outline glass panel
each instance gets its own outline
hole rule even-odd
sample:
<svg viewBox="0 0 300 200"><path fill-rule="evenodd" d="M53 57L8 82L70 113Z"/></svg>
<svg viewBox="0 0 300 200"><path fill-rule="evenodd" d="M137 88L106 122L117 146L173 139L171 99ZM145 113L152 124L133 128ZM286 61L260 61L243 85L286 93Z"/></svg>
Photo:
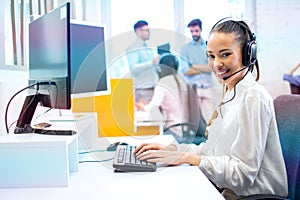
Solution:
<svg viewBox="0 0 300 200"><path fill-rule="evenodd" d="M185 22L185 35L191 38L190 30L186 26L191 20L196 18L200 18L202 22L202 37L206 40L209 32L212 26L219 20L226 17L230 17L237 18L241 19L243 17L244 9L244 0L218 0L202 1L188 0L184 0L185 6L184 4Z"/></svg>
<svg viewBox="0 0 300 200"><path fill-rule="evenodd" d="M114 35L133 30L133 26L136 21L140 20L144 20L149 23L149 27L156 28L160 28L172 30L174 29L174 3L173 5L174 0L130 0L123 1L121 0L111 0L111 9L112 35Z"/></svg>
<svg viewBox="0 0 300 200"><path fill-rule="evenodd" d="M153 46L168 40L173 40L174 36L166 35L156 31L157 29L174 33L176 23L181 23L184 21L183 25L177 24L176 26L184 27L184 33L188 39L191 36L189 30L186 26L191 19L200 18L203 23L203 31L202 35L204 39L207 39L208 32L215 22L224 17L228 16L232 16L236 18L242 18L245 10L244 0L212 0L208 1L184 0L184 12L179 13L184 13L183 20L175 22L174 13L174 3L182 3L181 1L171 0L129 0L125 1L121 0L111 0L110 4L106 5L107 9L101 11L105 13L100 13L101 7L100 2L102 3L106 1L90 0L70 0L74 5L73 9L76 14L71 18L83 19L97 22L106 23L109 31L108 37L110 45L108 47L110 59L108 62L116 63L121 66L120 70L122 75L127 72L127 59L116 60L116 57L124 57L124 52L131 42L135 39L135 35L133 31L133 24L137 21L142 19L148 21L151 32L150 40L146 42ZM13 61L12 30L10 5L11 1L15 1L17 5L16 8L16 20L19 21L20 17L20 1L16 0L4 0L0 9L4 9L4 33L0 36L4 37L3 45L6 47L4 52L5 64L12 65ZM50 10L66 2L68 0L55 0L51 1L47 1L47 9ZM29 0L25 0L25 25L26 27L29 21ZM32 0L33 6L33 14L37 14L38 0ZM18 47L20 49L20 41L17 41ZM101 16L105 16L104 22ZM178 48L173 44L172 48ZM25 31L25 37L28 37ZM27 28L25 27L26 32Z"/></svg>
<svg viewBox="0 0 300 200"><path fill-rule="evenodd" d="M109 41L107 42L109 50L108 49L109 54L108 61L111 74L111 77L123 77L128 75L129 69L126 54L125 56L126 48L132 43L133 43L136 37L133 30L133 25L139 20L144 20L148 22L151 34L148 43L150 47L153 47L164 42L170 39L163 36L166 35L160 33L169 30L174 30L175 23L174 20L174 0L128 0L124 1L120 0L111 0L111 33L112 35Z"/></svg>
<svg viewBox="0 0 300 200"><path fill-rule="evenodd" d="M4 31L4 44L5 52L4 50L5 58L5 63L3 64L12 65L13 65L13 47L12 28L11 11L10 6L11 8L10 2L11 4L10 0L9 3L4 4L5 8L4 9L4 14L5 18L4 25L5 28L3 29Z"/></svg>

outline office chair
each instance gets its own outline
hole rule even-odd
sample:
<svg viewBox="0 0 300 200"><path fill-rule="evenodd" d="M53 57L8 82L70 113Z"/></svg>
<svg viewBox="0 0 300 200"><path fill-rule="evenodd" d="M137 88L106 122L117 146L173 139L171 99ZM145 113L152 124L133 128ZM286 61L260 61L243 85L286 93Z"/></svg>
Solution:
<svg viewBox="0 0 300 200"><path fill-rule="evenodd" d="M300 123L299 119L300 113L300 95L289 94L287 95L280 95L274 99L274 104L276 117L280 139L282 147L283 154L285 161L288 179L288 188L289 190L288 199L300 199L300 137Z"/></svg>
<svg viewBox="0 0 300 200"><path fill-rule="evenodd" d="M206 122L204 119L201 111L199 105L197 93L197 88L196 84L192 85L187 85L188 91L188 104L189 120L188 122L184 122L171 125L165 128L164 127L164 132L167 132L170 128L180 126L182 131L183 135L182 137L176 137L175 135L176 140L180 143L190 143L199 144L204 141L205 141L204 133L205 133L206 126Z"/></svg>
<svg viewBox="0 0 300 200"><path fill-rule="evenodd" d="M300 94L300 86L294 85L295 84L290 84L290 88L291 94Z"/></svg>
<svg viewBox="0 0 300 200"><path fill-rule="evenodd" d="M300 95L288 94L286 95L280 95L274 99L274 104L275 112L279 134L281 144L286 167L288 179L288 197L286 198L276 196L272 195L253 195L243 198L243 200L262 199L284 199L295 200L300 199L300 136L300 124L299 120L300 110Z"/></svg>

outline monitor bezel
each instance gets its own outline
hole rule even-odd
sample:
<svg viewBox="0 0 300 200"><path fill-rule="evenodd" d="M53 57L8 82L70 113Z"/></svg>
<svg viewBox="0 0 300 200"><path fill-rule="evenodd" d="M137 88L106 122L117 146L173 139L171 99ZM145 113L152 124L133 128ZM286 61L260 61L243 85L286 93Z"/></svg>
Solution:
<svg viewBox="0 0 300 200"><path fill-rule="evenodd" d="M106 77L106 82L107 88L106 90L98 91L87 92L73 93L71 90L71 99L83 98L90 97L100 96L107 95L111 94L110 72L109 71L107 59L108 57L107 44L105 41L107 37L106 25L105 24L87 21L79 20L75 19L71 19L70 22L70 26L73 24L79 24L77 25L87 26L98 27L103 28L104 32L104 41L105 55L105 59ZM71 69L72 71L72 67L71 65ZM70 33L71 35L71 30Z"/></svg>

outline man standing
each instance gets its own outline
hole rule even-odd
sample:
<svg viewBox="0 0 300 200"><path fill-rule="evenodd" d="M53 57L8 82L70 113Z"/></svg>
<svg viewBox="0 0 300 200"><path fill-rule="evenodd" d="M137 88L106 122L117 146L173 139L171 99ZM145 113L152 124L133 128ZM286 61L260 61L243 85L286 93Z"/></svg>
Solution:
<svg viewBox="0 0 300 200"><path fill-rule="evenodd" d="M181 63L180 67L179 72L183 74L189 84L197 84L197 91L199 102L200 108L204 117L207 122L212 114L213 108L211 93L212 92L208 89L213 86L213 81L212 77L211 70L208 66L207 53L206 55L207 48L206 43L201 36L202 28L202 23L200 19L194 19L189 23L187 27L189 28L192 35L193 40L182 47L181 52Z"/></svg>
<svg viewBox="0 0 300 200"><path fill-rule="evenodd" d="M151 48L150 49L146 43L146 40L149 40L150 32L147 21L140 20L134 24L134 30L137 37L135 42L127 48L126 53L129 65L131 76L133 77L135 90L136 102L140 98L147 100L151 99L154 86L159 80L157 69L157 65L159 61L159 57L154 57L154 54Z"/></svg>

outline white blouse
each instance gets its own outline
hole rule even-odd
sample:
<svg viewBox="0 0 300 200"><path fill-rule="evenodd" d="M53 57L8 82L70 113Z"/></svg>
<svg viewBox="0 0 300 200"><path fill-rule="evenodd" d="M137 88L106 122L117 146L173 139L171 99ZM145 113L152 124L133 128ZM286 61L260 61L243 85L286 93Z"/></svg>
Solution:
<svg viewBox="0 0 300 200"><path fill-rule="evenodd" d="M228 102L217 108L218 116L212 123L209 132L207 141L197 146L193 144L182 144L178 145L178 150L193 152L201 157L201 162L199 167L207 177L219 187L229 189L239 196L247 196L253 194L275 194L283 196L287 196L288 189L287 186L287 176L278 133L272 97L264 88L257 83L250 72L236 86L236 93L233 89L225 94L222 102Z"/></svg>

